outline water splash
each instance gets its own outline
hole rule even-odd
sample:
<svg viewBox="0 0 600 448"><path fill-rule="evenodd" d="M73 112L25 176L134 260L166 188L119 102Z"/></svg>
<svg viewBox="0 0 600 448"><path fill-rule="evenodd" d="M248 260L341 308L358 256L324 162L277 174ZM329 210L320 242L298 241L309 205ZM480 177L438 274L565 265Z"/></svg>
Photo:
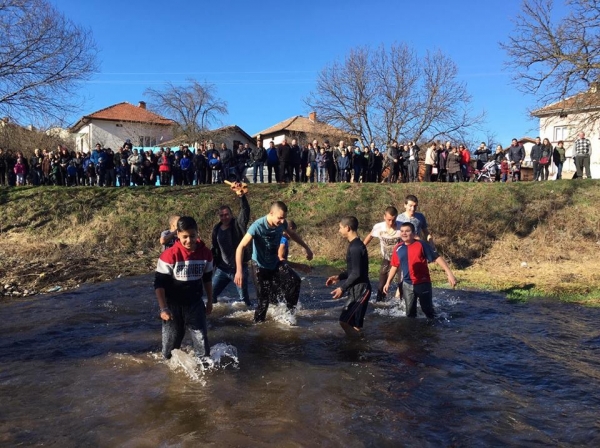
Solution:
<svg viewBox="0 0 600 448"><path fill-rule="evenodd" d="M171 352L171 358L165 362L171 370L183 372L189 379L202 385L206 385L205 375L211 371L224 370L230 366L233 368L239 368L239 359L237 350L235 346L225 343L218 343L211 347L211 352L210 356L197 357L194 352L188 348L184 349L176 349Z"/></svg>
<svg viewBox="0 0 600 448"><path fill-rule="evenodd" d="M406 313L405 304L403 300L394 298L389 300L385 302L374 302L374 314L377 314L381 316L392 317L405 317Z"/></svg>
<svg viewBox="0 0 600 448"><path fill-rule="evenodd" d="M269 306L268 315L275 321L290 327L297 325L296 313L301 310L301 305L302 304L298 303L294 312L290 311L285 303L286 302L281 302L277 304L272 304Z"/></svg>

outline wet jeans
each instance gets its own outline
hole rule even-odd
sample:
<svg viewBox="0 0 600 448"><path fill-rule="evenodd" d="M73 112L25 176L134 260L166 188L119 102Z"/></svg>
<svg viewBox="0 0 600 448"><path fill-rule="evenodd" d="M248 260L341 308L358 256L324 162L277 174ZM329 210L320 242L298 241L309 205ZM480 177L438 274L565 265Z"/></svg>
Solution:
<svg viewBox="0 0 600 448"><path fill-rule="evenodd" d="M172 319L167 321L163 320L162 331L162 350L163 356L167 359L171 358L171 350L180 348L184 337L186 328L189 329L193 344L193 346L196 356L207 356L211 353L207 335L206 314L204 302L201 298L189 304L183 305L170 303L168 304Z"/></svg>
<svg viewBox="0 0 600 448"><path fill-rule="evenodd" d="M213 298L213 303L217 302L218 297L228 285L234 282L235 272L229 273L218 268L216 268L212 278ZM247 305L251 307L251 302L249 298L248 287L248 268L245 264L243 268L243 279L241 288L236 286L239 298Z"/></svg>
<svg viewBox="0 0 600 448"><path fill-rule="evenodd" d="M281 300L285 300L289 310L293 312L298 302L301 284L301 280L297 273L285 263L280 263L277 269L274 270L262 268L255 264L253 267L254 281L257 293L258 304L257 305L254 318L255 323L265 321L269 303L277 303Z"/></svg>
<svg viewBox="0 0 600 448"><path fill-rule="evenodd" d="M406 312L407 317L415 318L417 314L417 300L418 298L421 308L421 309L426 316L431 319L435 317L432 299L432 283L425 283L414 285L403 282L402 287L402 294L405 300Z"/></svg>

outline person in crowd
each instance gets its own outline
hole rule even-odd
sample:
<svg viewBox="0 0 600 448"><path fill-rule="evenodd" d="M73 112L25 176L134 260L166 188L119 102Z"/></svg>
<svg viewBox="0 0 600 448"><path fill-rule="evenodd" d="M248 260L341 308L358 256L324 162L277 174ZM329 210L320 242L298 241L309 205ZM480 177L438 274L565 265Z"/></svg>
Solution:
<svg viewBox="0 0 600 448"><path fill-rule="evenodd" d="M269 141L269 147L267 150L267 169L268 173L267 179L268 183L272 183L273 177L276 183L280 183L279 164L279 158L278 153L273 140Z"/></svg>
<svg viewBox="0 0 600 448"><path fill-rule="evenodd" d="M267 159L267 155L266 150L262 144L262 143L259 139L255 148L251 152L250 159L252 163L253 171L253 183L257 183L257 180L260 179L260 183L264 183L264 164Z"/></svg>
<svg viewBox="0 0 600 448"><path fill-rule="evenodd" d="M502 182L507 182L510 171L510 166L505 156L503 158L500 164L500 170L498 170L500 173Z"/></svg>
<svg viewBox="0 0 600 448"><path fill-rule="evenodd" d="M576 171L576 175L578 179L582 179L584 168L585 172L586 178L591 179L590 164L590 160L592 149L590 140L585 137L585 132L579 132L577 138L574 143L574 155Z"/></svg>
<svg viewBox="0 0 600 448"><path fill-rule="evenodd" d="M432 247L424 241L416 239L416 234L414 226L411 222L406 222L401 225L400 231L402 242L396 245L392 253L391 266L387 281L383 288L384 293L388 292L391 283L399 268L402 272L402 296L405 300L406 310L406 317L415 318L417 314L417 299L419 302L421 309L428 319L436 318L432 298L432 287L428 263L435 262L445 271L449 284L455 288L457 280L444 259L438 255Z"/></svg>
<svg viewBox="0 0 600 448"><path fill-rule="evenodd" d="M179 167L180 171L179 175L180 179L178 185L190 185L190 181L191 173L193 172L193 168L192 161L189 157L188 153L184 151L181 158L179 162Z"/></svg>
<svg viewBox="0 0 600 448"><path fill-rule="evenodd" d="M284 264L279 260L278 253L279 244L284 231L288 233L289 237L304 248L308 260L313 259L313 254L309 246L303 241L301 237L288 227L286 219L287 215L287 205L279 200L272 203L268 214L257 220L252 224L236 249L236 273L234 279L235 284L240 288L243 283L243 263L245 250L252 243L252 257L258 303L254 318L255 323L265 321L269 303L277 302L278 294L282 292L287 304L288 310L293 313L298 302L301 285L287 274Z"/></svg>
<svg viewBox="0 0 600 448"><path fill-rule="evenodd" d="M515 177L517 181L521 181L521 175L520 170L523 162L525 158L525 150L523 146L517 139L513 138L511 142L511 146L507 149L507 155L511 164L511 168L513 171L513 177Z"/></svg>
<svg viewBox="0 0 600 448"><path fill-rule="evenodd" d="M408 174L410 182L419 182L419 166L418 164L420 148L416 144L415 142L409 142L408 148L409 156Z"/></svg>
<svg viewBox="0 0 600 448"><path fill-rule="evenodd" d="M339 174L340 178L340 182L346 182L346 183L350 181L350 158L348 157L346 149L343 149L340 156L337 160L337 170Z"/></svg>
<svg viewBox="0 0 600 448"><path fill-rule="evenodd" d="M30 181L31 185L38 186L42 184L43 178L42 167L43 157L41 152L39 148L34 148L34 154L31 156L29 165L30 167Z"/></svg>
<svg viewBox="0 0 600 448"><path fill-rule="evenodd" d="M314 183L316 178L318 183L318 172L317 157L320 152L320 148L316 139L314 139L312 143L308 145L308 164L307 170L308 178L311 183ZM309 167L310 171L308 169Z"/></svg>
<svg viewBox="0 0 600 448"><path fill-rule="evenodd" d="M291 163L290 172L290 180L293 180L295 182L301 182L301 161L302 152L300 147L298 144L296 139L292 139L290 147L291 152L290 157L290 165Z"/></svg>
<svg viewBox="0 0 600 448"><path fill-rule="evenodd" d="M76 164L74 160L71 160L68 165L67 168L67 181L66 186L76 186L77 184L77 169Z"/></svg>
<svg viewBox="0 0 600 448"><path fill-rule="evenodd" d="M168 153L164 152L159 154L158 165L159 163L159 168L160 186L166 186L170 185L171 173L171 161Z"/></svg>
<svg viewBox="0 0 600 448"><path fill-rule="evenodd" d="M308 146L302 146L300 152L300 182L307 183L308 181L307 169L309 165L309 153Z"/></svg>
<svg viewBox="0 0 600 448"><path fill-rule="evenodd" d="M248 144L243 145L240 143L237 148L234 155L234 159L235 171L236 182L240 182L244 181L246 169L248 163L250 158L250 154L251 150Z"/></svg>
<svg viewBox="0 0 600 448"><path fill-rule="evenodd" d="M317 182L324 183L326 182L327 164L327 158L325 148L321 146L319 154L316 157L316 161L318 173L317 178Z"/></svg>
<svg viewBox="0 0 600 448"><path fill-rule="evenodd" d="M554 148L552 158L555 165L557 169L556 180L562 180L562 172L563 168L566 158L566 154L564 146L564 141L561 140L557 142L557 146Z"/></svg>
<svg viewBox="0 0 600 448"><path fill-rule="evenodd" d="M471 170L471 154L468 148L463 145L459 145L459 150L461 158L461 168L462 180L466 182L470 182Z"/></svg>
<svg viewBox="0 0 600 448"><path fill-rule="evenodd" d="M158 259L155 273L154 286L163 326L162 333L162 355L169 360L172 350L180 348L187 328L190 332L195 355L199 357L210 356L210 348L207 333L206 316L212 312L212 281L213 261L211 252L199 237L197 223L191 216L180 217L177 223L177 233L178 239L174 245L163 252ZM207 302L206 307L202 298L206 290Z"/></svg>
<svg viewBox="0 0 600 448"><path fill-rule="evenodd" d="M437 149L437 165L438 171L437 182L448 182L447 159L451 149L451 143L446 140L445 145L439 145Z"/></svg>
<svg viewBox="0 0 600 448"><path fill-rule="evenodd" d="M375 183L382 183L383 160L383 156L380 152L378 148L372 149L373 155L373 178Z"/></svg>
<svg viewBox="0 0 600 448"><path fill-rule="evenodd" d="M363 155L363 153L358 146L348 146L347 153L349 157L351 154L350 162L352 173L354 183L358 183L362 181L364 184L366 181L366 172L365 165L366 161Z"/></svg>
<svg viewBox="0 0 600 448"><path fill-rule="evenodd" d="M225 143L222 143L219 151L219 155L221 166L221 181L230 180L230 171L233 166L234 168L234 156L232 150L228 149Z"/></svg>
<svg viewBox="0 0 600 448"><path fill-rule="evenodd" d="M375 181L374 176L374 166L375 160L374 155L371 149L368 145L364 145L362 151L362 172L363 182L373 183Z"/></svg>
<svg viewBox="0 0 600 448"><path fill-rule="evenodd" d="M277 149L277 154L279 162L279 183L289 183L292 179L292 150L290 146L287 142L285 137L282 142Z"/></svg>
<svg viewBox="0 0 600 448"><path fill-rule="evenodd" d="M116 171L117 175L117 179L120 187L125 187L130 185L130 168L126 158L120 158L120 164Z"/></svg>
<svg viewBox="0 0 600 448"><path fill-rule="evenodd" d="M539 167L540 175L540 180L545 181L549 180L549 169L553 152L553 148L548 138L544 138L541 147L541 156L539 160L540 169Z"/></svg>
<svg viewBox="0 0 600 448"><path fill-rule="evenodd" d="M332 183L336 182L337 178L337 171L336 160L334 157L334 153L333 149L330 145L329 140L324 140L323 145L324 152L326 157L326 166L328 182Z"/></svg>
<svg viewBox="0 0 600 448"><path fill-rule="evenodd" d="M387 162L390 168L389 173L387 178L387 182L392 183L397 183L399 178L400 172L400 148L397 141L393 140L388 147L386 154Z"/></svg>
<svg viewBox="0 0 600 448"><path fill-rule="evenodd" d="M213 149L208 151L208 165L211 169L211 176L210 176L212 184L222 183L222 177L221 179L222 171L222 167L219 152L215 149Z"/></svg>
<svg viewBox="0 0 600 448"><path fill-rule="evenodd" d="M450 153L448 155L447 162L446 162L448 177L448 182L458 182L462 181L461 164L462 158L458 147L453 146Z"/></svg>
<svg viewBox="0 0 600 448"><path fill-rule="evenodd" d="M496 169L497 167L495 179L496 181L500 181L501 171L500 169L502 161L506 159L506 155L501 145L497 145L495 151L495 152L492 157L496 164ZM509 167L510 169L510 161L507 160Z"/></svg>
<svg viewBox="0 0 600 448"><path fill-rule="evenodd" d="M540 181L540 162L542 150L542 145L540 137L535 138L535 143L532 147L530 153L530 158L532 163L533 169L533 181Z"/></svg>
<svg viewBox="0 0 600 448"><path fill-rule="evenodd" d="M483 166L489 161L489 158L492 153L491 149L489 149L485 143L486 142L481 142L480 145L475 152L475 156L477 157L477 168L478 170L482 170Z"/></svg>
<svg viewBox="0 0 600 448"><path fill-rule="evenodd" d="M432 174L433 168L436 164L437 152L436 153L437 146L435 142L432 142L429 146L426 151L425 158L425 167L424 182L432 182Z"/></svg>
<svg viewBox="0 0 600 448"><path fill-rule="evenodd" d="M3 148L0 148L0 186L4 186L7 185L7 170L6 153L5 153Z"/></svg>
<svg viewBox="0 0 600 448"><path fill-rule="evenodd" d="M369 278L369 261L367 248L358 235L358 219L352 215L341 218L339 225L339 234L349 242L346 258L347 265L346 270L338 275L327 277L326 286L334 285L343 280L342 284L331 292L332 297L335 301L346 295L347 299L339 319L340 325L349 337L360 336L371 293L371 286Z"/></svg>
<svg viewBox="0 0 600 448"><path fill-rule="evenodd" d="M25 166L23 162L23 158L19 156L14 166L13 170L15 174L16 178L16 186L24 186L25 184L25 178L26 170Z"/></svg>
<svg viewBox="0 0 600 448"><path fill-rule="evenodd" d="M206 169L207 161L204 149L201 146L195 149L195 153L193 156L193 168L194 170L193 179L195 179L195 185L201 185L206 183Z"/></svg>

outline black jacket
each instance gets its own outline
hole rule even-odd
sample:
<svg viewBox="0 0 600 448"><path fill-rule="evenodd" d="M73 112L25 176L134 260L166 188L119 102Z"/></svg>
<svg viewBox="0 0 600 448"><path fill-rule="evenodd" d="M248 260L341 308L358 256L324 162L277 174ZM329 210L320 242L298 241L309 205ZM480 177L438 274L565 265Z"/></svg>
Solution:
<svg viewBox="0 0 600 448"><path fill-rule="evenodd" d="M246 233L250 216L250 207L246 195L240 197L240 211L237 218L232 218L228 231L232 232L232 243L236 249ZM221 225L220 221L213 227L212 236L212 246L211 253L212 251L215 266L220 266L223 262L221 252L217 239L218 231ZM250 245L245 249L243 260L245 262L249 261L251 257L251 247Z"/></svg>

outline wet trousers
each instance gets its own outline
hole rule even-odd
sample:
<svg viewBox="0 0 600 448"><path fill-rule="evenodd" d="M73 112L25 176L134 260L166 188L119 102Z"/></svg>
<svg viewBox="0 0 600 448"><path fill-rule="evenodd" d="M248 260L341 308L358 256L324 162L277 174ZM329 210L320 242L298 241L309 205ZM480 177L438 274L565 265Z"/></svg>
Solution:
<svg viewBox="0 0 600 448"><path fill-rule="evenodd" d="M186 328L189 329L192 340L194 351L197 356L209 356L210 350L207 335L206 312L203 300L199 299L194 302L185 305L168 303L172 318L170 321L163 321L162 330L162 354L167 359L171 358L171 350L180 348L184 337Z"/></svg>
<svg viewBox="0 0 600 448"><path fill-rule="evenodd" d="M290 311L294 311L299 299L301 280L297 273L285 263L280 263L276 270L261 268L253 262L253 267L254 283L256 288L258 304L255 311L254 322L260 322L265 321L269 303L279 303L280 300L285 300L287 306Z"/></svg>
<svg viewBox="0 0 600 448"><path fill-rule="evenodd" d="M403 282L402 287L402 293L405 301L407 317L414 318L417 314L417 299L418 299L423 312L428 318L432 319L435 317L432 299L432 283L425 283L414 285Z"/></svg>

